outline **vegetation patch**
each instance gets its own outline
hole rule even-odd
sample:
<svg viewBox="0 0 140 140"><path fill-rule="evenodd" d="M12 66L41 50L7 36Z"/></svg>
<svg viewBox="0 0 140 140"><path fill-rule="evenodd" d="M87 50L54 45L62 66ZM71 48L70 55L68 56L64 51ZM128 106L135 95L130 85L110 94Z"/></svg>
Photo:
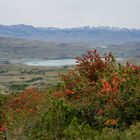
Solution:
<svg viewBox="0 0 140 140"><path fill-rule="evenodd" d="M116 62L112 54L110 53L101 57L96 50L90 50L82 57L77 57L77 64L75 69L71 70L67 73L60 76L61 80L57 85L50 88L39 90L34 87L28 88L17 94L7 95L6 102L1 104L1 121L0 128L1 138L10 140L10 139L49 140L119 140L138 140L140 136L140 85L140 66L127 63L126 65L122 65ZM6 100L0 96L2 100Z"/></svg>

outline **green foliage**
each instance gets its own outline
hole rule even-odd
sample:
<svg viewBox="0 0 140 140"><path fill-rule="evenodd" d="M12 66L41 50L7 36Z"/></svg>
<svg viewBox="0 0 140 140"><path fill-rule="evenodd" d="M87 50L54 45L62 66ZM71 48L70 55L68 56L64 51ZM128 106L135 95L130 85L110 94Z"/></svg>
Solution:
<svg viewBox="0 0 140 140"><path fill-rule="evenodd" d="M16 91L24 90L28 85L29 84L11 84L10 89Z"/></svg>
<svg viewBox="0 0 140 140"><path fill-rule="evenodd" d="M3 94L0 93L0 107L3 106L7 99L7 95Z"/></svg>
<svg viewBox="0 0 140 140"><path fill-rule="evenodd" d="M28 83L33 82L40 80L43 80L43 78L41 77L34 77L36 78L32 78L32 79L25 82L30 82Z"/></svg>
<svg viewBox="0 0 140 140"><path fill-rule="evenodd" d="M140 130L139 132L140 128L140 122L136 122L138 123L131 125L131 126L130 128L125 130L126 131L121 131L117 129L107 128L103 129L101 133L99 133L101 134L97 136L97 140L139 140L140 136Z"/></svg>
<svg viewBox="0 0 140 140"><path fill-rule="evenodd" d="M82 123L81 125L80 121L79 123L77 118L73 118L73 119L66 129L64 130L65 138L68 140L87 140L85 139L91 140L95 140L95 139L98 134L98 133L97 131L93 129L87 124Z"/></svg>
<svg viewBox="0 0 140 140"><path fill-rule="evenodd" d="M44 139L41 137L47 137L49 139L54 139L58 138L59 139L64 135L63 132L65 128L66 128L73 118L74 115L75 117L76 112L69 106L63 101L62 100L58 101L54 99L51 99L51 103L48 110L46 112L46 109L44 110L43 111L38 122L36 124L34 128L33 130L32 128L30 139Z"/></svg>

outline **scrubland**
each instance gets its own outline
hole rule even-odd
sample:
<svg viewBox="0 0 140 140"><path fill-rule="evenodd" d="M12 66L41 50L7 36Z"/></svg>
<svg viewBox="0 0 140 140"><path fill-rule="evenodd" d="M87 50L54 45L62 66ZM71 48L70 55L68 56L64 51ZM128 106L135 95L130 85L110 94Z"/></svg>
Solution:
<svg viewBox="0 0 140 140"><path fill-rule="evenodd" d="M64 68L59 71L61 73L56 84L50 86L46 86L46 88L36 88L35 85L24 88L24 90L14 92L10 94L0 94L0 139L15 140L90 140L140 140L140 66L128 63L122 65L117 62L111 53L104 55L104 59L102 59L96 50L90 50L82 57L77 57L77 65L72 69ZM40 69L41 73L44 69ZM67 72L64 71L67 69Z"/></svg>

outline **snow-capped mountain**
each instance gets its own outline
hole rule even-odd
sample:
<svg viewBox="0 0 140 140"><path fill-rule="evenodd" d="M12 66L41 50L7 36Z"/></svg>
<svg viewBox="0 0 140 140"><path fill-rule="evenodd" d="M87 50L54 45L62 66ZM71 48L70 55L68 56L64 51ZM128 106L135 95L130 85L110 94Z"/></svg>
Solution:
<svg viewBox="0 0 140 140"><path fill-rule="evenodd" d="M107 44L118 43L116 44L123 43L129 41L140 41L140 29L131 29L114 27L110 27L102 26L96 27L88 26L76 28L66 28L60 29L62 28L49 27L45 28L39 27L29 26L31 25L18 24L20 25L14 25L8 26L4 25L0 25L0 36L3 37L18 38L36 40L40 40L50 42L74 42L96 43Z"/></svg>

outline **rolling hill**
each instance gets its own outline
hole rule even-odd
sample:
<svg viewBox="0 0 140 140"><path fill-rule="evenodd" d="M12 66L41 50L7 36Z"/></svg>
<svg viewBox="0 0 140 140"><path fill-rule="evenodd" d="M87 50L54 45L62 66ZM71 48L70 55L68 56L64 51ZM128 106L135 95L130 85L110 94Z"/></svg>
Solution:
<svg viewBox="0 0 140 140"><path fill-rule="evenodd" d="M34 40L21 39L15 38L8 38L0 37L0 59L19 59L26 58L43 59L58 59L69 58L73 58L77 56L82 54L88 49L89 49L86 44L82 44L76 43L78 44L60 43L46 42Z"/></svg>
<svg viewBox="0 0 140 140"><path fill-rule="evenodd" d="M104 45L97 45L93 44L93 45L86 43L60 43L50 42L46 42L35 40L31 40L14 38L10 38L0 37L0 58L1 60L18 59L30 58L35 59L59 59L74 58L77 56L81 55L85 52L90 49L97 49L102 55L106 52L109 53L110 51L117 57L125 58L132 57L140 57L140 41L127 42L122 44Z"/></svg>

